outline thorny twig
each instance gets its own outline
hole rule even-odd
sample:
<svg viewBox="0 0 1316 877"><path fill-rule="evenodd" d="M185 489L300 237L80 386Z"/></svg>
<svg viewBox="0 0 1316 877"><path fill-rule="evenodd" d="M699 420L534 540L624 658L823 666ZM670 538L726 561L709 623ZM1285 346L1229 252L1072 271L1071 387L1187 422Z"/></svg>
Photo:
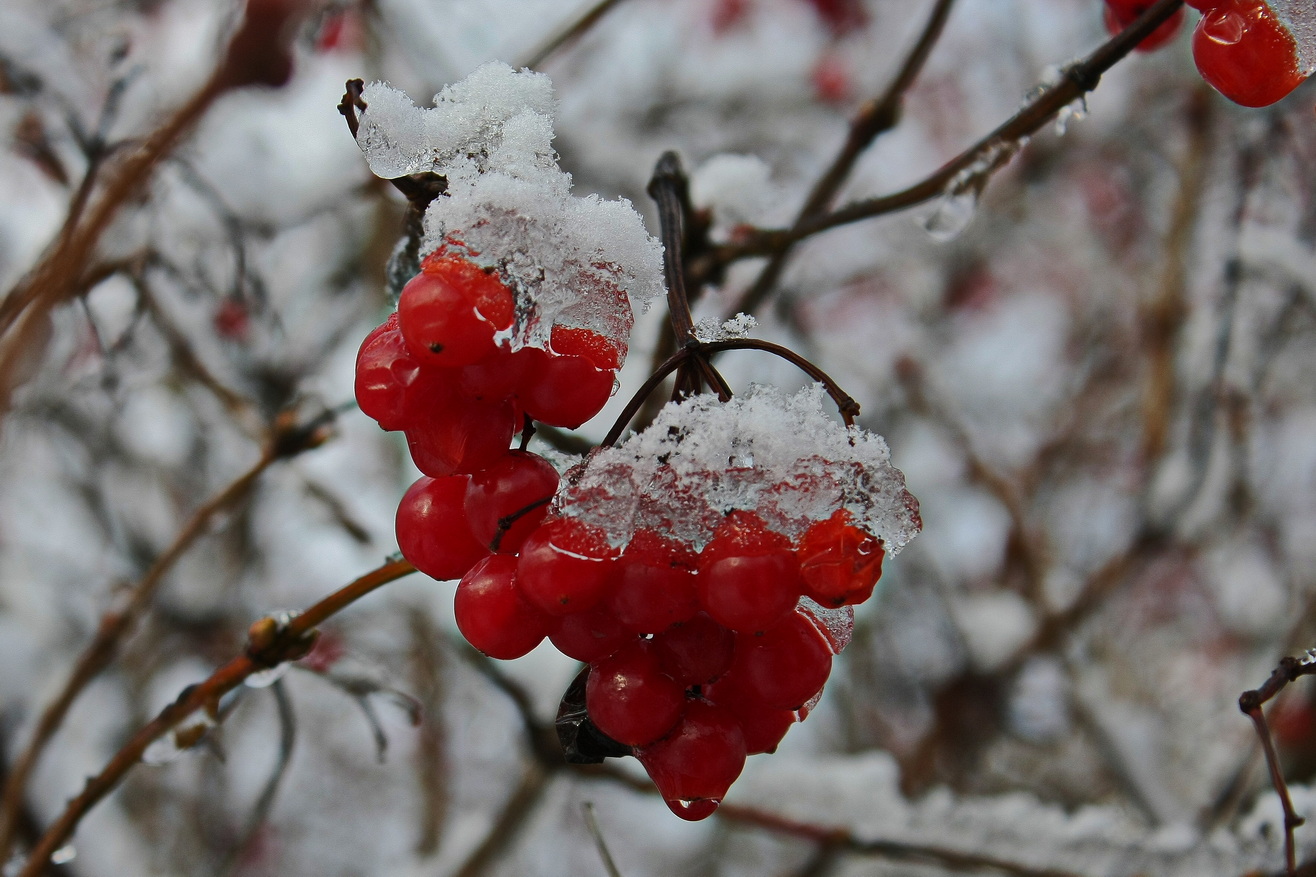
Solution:
<svg viewBox="0 0 1316 877"><path fill-rule="evenodd" d="M18 877L38 877L51 855L68 841L85 815L117 787L141 759L148 746L187 718L204 709L212 709L224 695L240 686L253 674L305 656L314 644L315 628L326 620L380 587L415 571L414 567L403 559L384 564L329 595L281 625L265 618L252 625L247 652L220 667L205 680L184 690L177 699L129 739L95 776L88 780L82 792L70 801L61 815L35 845Z"/></svg>

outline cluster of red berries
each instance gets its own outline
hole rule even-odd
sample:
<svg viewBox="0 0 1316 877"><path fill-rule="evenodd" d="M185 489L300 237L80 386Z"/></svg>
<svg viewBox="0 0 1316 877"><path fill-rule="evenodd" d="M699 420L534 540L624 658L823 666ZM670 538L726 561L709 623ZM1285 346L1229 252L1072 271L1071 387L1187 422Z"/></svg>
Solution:
<svg viewBox="0 0 1316 877"><path fill-rule="evenodd" d="M1308 75L1300 61L1298 46L1291 28L1266 0L1186 0L1186 4L1204 13L1193 34L1192 46L1195 63L1202 77L1224 96L1244 106L1259 107L1275 103L1293 91ZM1154 0L1105 0L1105 19L1108 30L1116 34L1154 4ZM1177 34L1183 19L1183 10L1178 10L1139 44L1139 50L1148 51L1166 44Z"/></svg>
<svg viewBox="0 0 1316 877"><path fill-rule="evenodd" d="M809 527L796 542L771 530L753 511L733 510L700 551L649 529L638 529L623 550L611 545L603 531L569 516L526 516L505 530L496 553L488 554L466 573L458 586L455 603L456 624L470 643L492 657L513 658L527 653L547 637L561 653L590 664L584 706L595 729L640 759L674 813L691 820L709 816L742 769L747 755L773 751L792 723L803 718L828 677L832 657L844 644L822 619L827 607L849 606L869 598L879 577L884 553L882 542L853 524L844 510ZM508 500L485 489L478 474L465 489L465 509L472 516L478 507L473 498L496 501L472 526L485 528L470 544L487 534L494 516L527 498L533 490ZM399 511L399 540L403 542L403 521L414 514ZM455 485L448 507L459 504Z"/></svg>
<svg viewBox="0 0 1316 877"><path fill-rule="evenodd" d="M421 272L402 289L397 312L367 336L357 357L355 391L360 409L387 430L404 430L415 465L429 477L478 472L502 460L526 417L555 426L578 427L599 411L610 397L623 350L621 343L587 329L554 325L548 350L529 346L513 351L507 343L516 318L516 299L495 270L482 268L467 258L438 251L424 260Z"/></svg>

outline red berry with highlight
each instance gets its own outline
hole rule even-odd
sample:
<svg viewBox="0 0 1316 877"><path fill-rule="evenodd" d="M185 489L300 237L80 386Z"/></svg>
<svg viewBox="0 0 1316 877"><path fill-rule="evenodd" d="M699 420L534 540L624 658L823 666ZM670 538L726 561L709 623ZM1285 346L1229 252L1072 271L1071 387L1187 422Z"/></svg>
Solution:
<svg viewBox="0 0 1316 877"><path fill-rule="evenodd" d="M460 631L471 645L488 656L503 659L517 658L529 653L546 637L553 626L553 620L526 602L516 585L516 559L505 555L492 555L483 559L463 577L457 588L454 604L455 620Z"/></svg>
<svg viewBox="0 0 1316 877"><path fill-rule="evenodd" d="M667 734L680 718L686 703L683 688L663 671L649 643L642 640L634 640L614 654L592 665L586 687L586 707L591 720L604 734L625 745L644 746Z"/></svg>
<svg viewBox="0 0 1316 877"><path fill-rule="evenodd" d="M408 348L418 361L428 366L455 367L473 364L493 354L496 350L495 333L511 328L514 317L514 305L512 295L495 273L487 272L469 261L458 257L430 255L424 262L421 273L406 284L399 299L399 325Z"/></svg>
<svg viewBox="0 0 1316 877"><path fill-rule="evenodd" d="M559 479L557 471L542 457L525 451L514 450L505 452L493 465L473 474L467 494L465 508L472 531L478 541L501 553L516 553L529 535L542 523L548 512L548 506L558 487Z"/></svg>
<svg viewBox="0 0 1316 877"><path fill-rule="evenodd" d="M852 524L850 514L843 509L836 512L829 518L812 524L800 538L798 552L801 574L806 594L824 606L836 607L861 603L870 597L881 574L884 550L882 541Z"/></svg>
<svg viewBox="0 0 1316 877"><path fill-rule="evenodd" d="M700 608L695 586L695 554L680 543L661 536L649 529L640 529L635 532L616 566L615 583L607 604L618 619L636 632L655 633L665 630L673 624L690 619Z"/></svg>
<svg viewBox="0 0 1316 877"><path fill-rule="evenodd" d="M518 577L523 593L532 604L548 614L561 616L590 609L601 602L608 592L618 551L609 544L601 530L571 518L550 518L524 540L517 563Z"/></svg>
<svg viewBox="0 0 1316 877"><path fill-rule="evenodd" d="M792 612L779 623L759 634L739 634L736 639L735 650L728 679L735 679L749 696L767 706L782 709L798 709L821 691L830 671L832 654L829 644L812 621L799 612Z"/></svg>
<svg viewBox="0 0 1316 877"><path fill-rule="evenodd" d="M729 712L713 704L700 700L692 700L687 704L684 717L672 732L652 745L640 749L636 754L671 810L681 818L693 821L705 818L715 811L731 785L743 770L746 754L744 737L738 724Z"/></svg>
<svg viewBox="0 0 1316 877"><path fill-rule="evenodd" d="M462 578L472 566L490 552L471 533L465 511L465 500L469 476L461 475L438 478L423 477L414 483L404 495L397 509L396 528L399 548L405 558L425 574L440 580Z"/></svg>
<svg viewBox="0 0 1316 877"><path fill-rule="evenodd" d="M763 630L780 620L790 611L802 593L799 562L785 537L770 530L757 514L734 510L719 527L699 556L699 570L696 582L703 608L720 624L735 631L751 632Z"/></svg>
<svg viewBox="0 0 1316 877"><path fill-rule="evenodd" d="M1194 31L1192 43L1194 59L1203 78L1218 91L1231 100L1246 107L1260 107L1275 103L1290 93L1306 78L1301 71L1294 36L1263 0L1227 0L1206 11Z"/></svg>

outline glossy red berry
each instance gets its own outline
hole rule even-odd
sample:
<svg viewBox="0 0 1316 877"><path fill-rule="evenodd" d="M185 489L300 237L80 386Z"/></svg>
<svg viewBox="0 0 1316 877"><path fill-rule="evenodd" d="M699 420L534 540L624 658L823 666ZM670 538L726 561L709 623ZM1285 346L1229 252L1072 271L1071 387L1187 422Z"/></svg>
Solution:
<svg viewBox="0 0 1316 877"><path fill-rule="evenodd" d="M852 524L850 514L841 508L827 519L812 524L800 538L798 550L801 574L806 594L824 606L836 607L861 603L870 597L881 574L884 550L882 541Z"/></svg>
<svg viewBox="0 0 1316 877"><path fill-rule="evenodd" d="M420 381L421 370L416 360L407 350L398 327L397 313L395 313L366 336L357 355L355 375L355 396L363 413L375 420L386 430L398 430L404 428L409 416L408 399L410 389Z"/></svg>
<svg viewBox="0 0 1316 877"><path fill-rule="evenodd" d="M555 325L551 331L551 347L553 352L558 355L582 357L591 362L594 367L601 370L616 371L621 365L621 352L615 342L592 330L561 325Z"/></svg>
<svg viewBox="0 0 1316 877"><path fill-rule="evenodd" d="M519 658L531 651L546 637L553 626L553 620L532 606L522 596L516 584L516 559L505 555L491 555L478 562L460 581L455 595L454 614L458 628L471 645L488 656L503 659Z"/></svg>
<svg viewBox="0 0 1316 877"><path fill-rule="evenodd" d="M712 619L708 614L700 612L689 619L675 624L653 637L652 642L663 669L683 687L707 684L724 674L731 664L735 643L735 634Z"/></svg>
<svg viewBox="0 0 1316 877"><path fill-rule="evenodd" d="M1275 103L1290 93L1306 78L1301 69L1294 37L1263 0L1227 0L1206 11L1194 31L1192 43L1194 59L1203 78L1218 91L1231 100L1246 107L1260 107Z"/></svg>
<svg viewBox="0 0 1316 877"><path fill-rule="evenodd" d="M496 463L508 453L510 442L520 425L513 405L507 400L496 402L480 402L463 397L449 385L431 388L422 404L418 402L412 409L412 417L406 428L408 445L414 464L424 473L435 477L455 473L473 473Z"/></svg>
<svg viewBox="0 0 1316 877"><path fill-rule="evenodd" d="M828 643L812 621L799 612L792 612L782 621L760 634L739 634L736 639L735 651L728 677L737 680L749 697L771 707L783 709L797 709L805 704L821 690L830 672L832 653Z"/></svg>
<svg viewBox="0 0 1316 877"><path fill-rule="evenodd" d="M695 554L683 545L659 535L652 530L643 528L636 531L616 565L615 581L608 602L609 609L624 624L639 633L656 633L667 629L673 624L690 619L700 608L695 586Z"/></svg>
<svg viewBox="0 0 1316 877"><path fill-rule="evenodd" d="M703 700L692 700L687 704L683 718L672 732L652 745L639 749L636 754L671 810L681 818L693 821L705 818L715 811L731 785L743 770L746 754L743 733L731 713Z"/></svg>
<svg viewBox="0 0 1316 877"><path fill-rule="evenodd" d="M705 698L729 711L741 728L744 737L747 754L771 753L776 749L792 725L800 720L795 710L771 707L753 698L734 677L724 677L706 688L703 693Z"/></svg>
<svg viewBox="0 0 1316 877"><path fill-rule="evenodd" d="M784 536L770 530L758 515L740 510L731 512L699 555L696 585L704 609L719 623L733 630L747 632L761 631L782 619L796 603L802 591L798 559Z"/></svg>
<svg viewBox="0 0 1316 877"><path fill-rule="evenodd" d="M590 360L582 356L558 355L527 349L526 354L531 360L527 378L518 393L518 398L528 416L535 420L551 425L574 429L582 425L601 410L612 394L615 378L611 371L596 368Z"/></svg>
<svg viewBox="0 0 1316 877"><path fill-rule="evenodd" d="M1106 0L1104 19L1107 31L1113 35L1118 33L1131 24L1147 9L1154 5L1155 0ZM1141 41L1137 47L1138 51L1152 51L1168 43L1178 34L1184 19L1183 9L1179 9Z"/></svg>
<svg viewBox="0 0 1316 877"><path fill-rule="evenodd" d="M526 537L542 523L548 512L548 505L557 490L559 479L558 472L543 458L528 451L508 450L492 465L473 474L467 494L465 508L472 532L480 543L502 553L517 553Z"/></svg>
<svg viewBox="0 0 1316 877"><path fill-rule="evenodd" d="M550 635L551 642L563 655L587 663L597 662L613 654L625 644L636 640L635 634L624 627L612 614L601 606L590 610L565 616Z"/></svg>
<svg viewBox="0 0 1316 877"><path fill-rule="evenodd" d="M469 476L461 475L438 478L422 477L407 490L398 506L396 517L396 529L399 548L405 558L425 574L440 580L462 578L472 566L490 552L471 534L465 511L465 500Z"/></svg>
<svg viewBox="0 0 1316 877"><path fill-rule="evenodd" d="M593 608L605 598L612 580L612 567L619 552L609 544L601 530L571 518L549 518L527 537L522 545L517 563L518 577L521 589L531 603L548 614L561 616Z"/></svg>
<svg viewBox="0 0 1316 877"><path fill-rule="evenodd" d="M511 293L497 276L460 257L432 255L425 260L421 272L403 288L399 301L399 326L408 348L418 361L428 366L455 367L473 364L493 354L496 350L495 333L512 327L515 307Z"/></svg>
<svg viewBox="0 0 1316 877"><path fill-rule="evenodd" d="M668 733L680 718L685 705L684 691L680 685L662 670L649 642L641 640L633 640L612 655L592 665L586 687L586 707L591 720L603 733L622 744L633 746L647 745Z"/></svg>

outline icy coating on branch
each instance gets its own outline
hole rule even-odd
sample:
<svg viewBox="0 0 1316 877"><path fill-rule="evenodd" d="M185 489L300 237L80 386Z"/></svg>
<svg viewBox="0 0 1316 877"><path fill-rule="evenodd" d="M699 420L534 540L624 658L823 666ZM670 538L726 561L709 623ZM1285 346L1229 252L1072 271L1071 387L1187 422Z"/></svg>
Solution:
<svg viewBox="0 0 1316 877"><path fill-rule="evenodd" d="M877 434L841 425L825 409L829 402L821 385L810 386L789 397L774 388L757 385L724 404L706 394L667 405L650 427L616 447L597 450L568 477L556 500L559 512L602 528L615 545L626 544L637 527L651 528L701 548L727 513L738 508L758 512L772 529L796 539L812 522L827 518L840 507L849 511L857 525L884 540L888 553L897 553L921 528L917 502L906 488L903 474L891 465L887 443Z"/></svg>
<svg viewBox="0 0 1316 877"><path fill-rule="evenodd" d="M448 192L432 202L426 214L422 256L442 247L497 270L517 298L517 321L509 339L512 347L547 345L553 324L592 330L624 344L631 327L630 309L642 310L663 292L660 244L648 234L630 201L571 196L571 176L560 169L552 146L555 99L549 77L493 61L437 94L434 108L420 109L405 95L380 82L366 86L357 140L374 174L388 179L422 171L446 176Z"/></svg>

